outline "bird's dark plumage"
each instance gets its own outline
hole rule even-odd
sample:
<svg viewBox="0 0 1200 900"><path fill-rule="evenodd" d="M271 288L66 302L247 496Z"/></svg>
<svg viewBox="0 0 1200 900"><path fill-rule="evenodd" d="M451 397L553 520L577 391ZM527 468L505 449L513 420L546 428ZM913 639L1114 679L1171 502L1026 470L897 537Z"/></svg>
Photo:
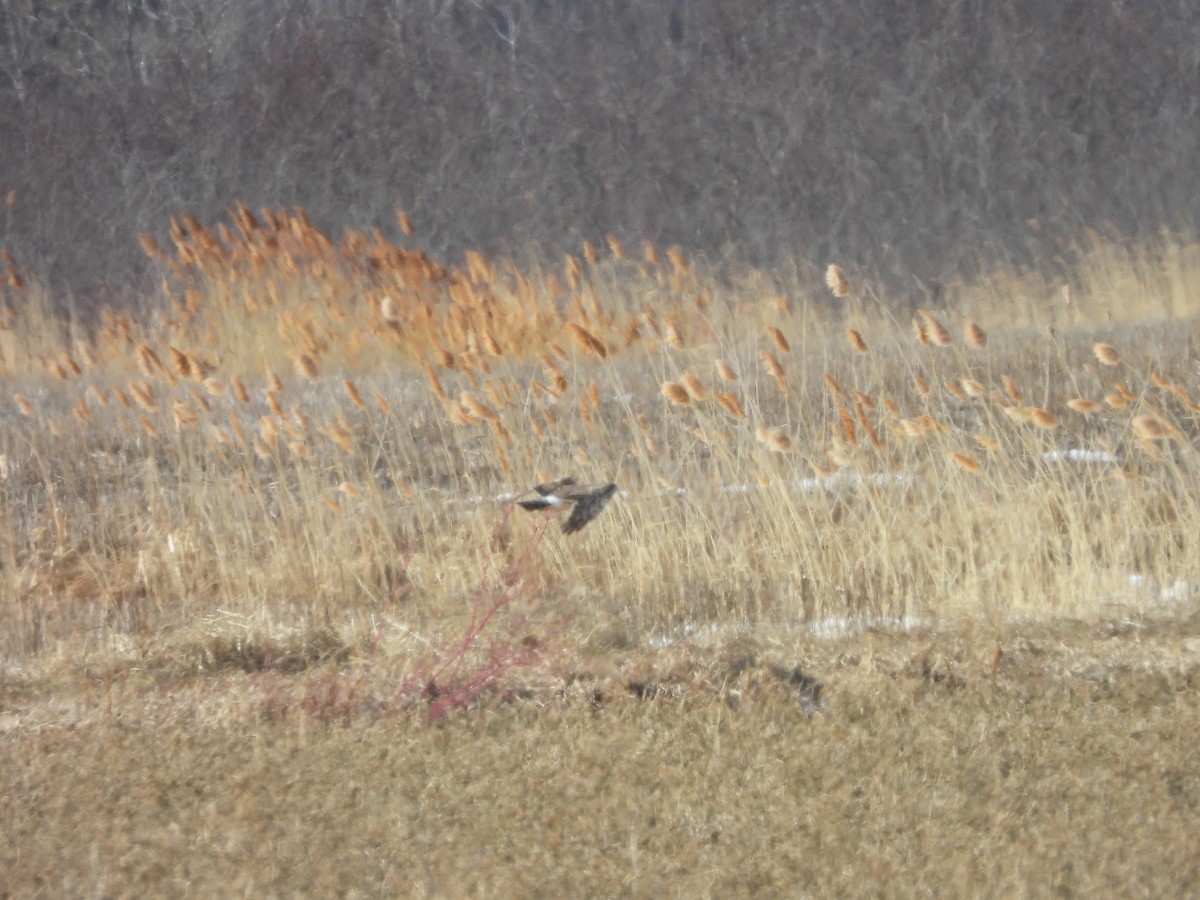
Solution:
<svg viewBox="0 0 1200 900"><path fill-rule="evenodd" d="M564 504L572 504L571 513L562 526L562 531L567 534L578 532L603 511L617 490L616 484L596 485L578 485L575 478L568 477L535 486L532 491L538 496L517 501L522 508L529 510L540 510Z"/></svg>

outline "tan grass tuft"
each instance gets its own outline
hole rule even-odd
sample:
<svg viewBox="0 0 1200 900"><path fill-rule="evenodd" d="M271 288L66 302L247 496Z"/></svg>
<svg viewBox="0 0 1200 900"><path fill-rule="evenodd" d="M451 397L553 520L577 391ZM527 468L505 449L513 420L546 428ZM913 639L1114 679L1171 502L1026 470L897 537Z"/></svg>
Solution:
<svg viewBox="0 0 1200 900"><path fill-rule="evenodd" d="M862 335L858 330L851 328L847 328L845 332L847 340L852 348L861 354L869 354L869 348Z"/></svg>
<svg viewBox="0 0 1200 900"><path fill-rule="evenodd" d="M1121 358L1116 349L1110 345L1105 343L1095 343L1092 348L1093 356L1102 364L1108 366L1116 366L1120 364Z"/></svg>
<svg viewBox="0 0 1200 900"><path fill-rule="evenodd" d="M987 337L985 331L976 323L972 321L967 321L964 325L964 338L967 344L974 348L982 348L986 346L987 342Z"/></svg>
<svg viewBox="0 0 1200 900"><path fill-rule="evenodd" d="M850 292L850 285L843 270L837 264L830 264L827 268L825 278L825 283L835 298L845 298Z"/></svg>

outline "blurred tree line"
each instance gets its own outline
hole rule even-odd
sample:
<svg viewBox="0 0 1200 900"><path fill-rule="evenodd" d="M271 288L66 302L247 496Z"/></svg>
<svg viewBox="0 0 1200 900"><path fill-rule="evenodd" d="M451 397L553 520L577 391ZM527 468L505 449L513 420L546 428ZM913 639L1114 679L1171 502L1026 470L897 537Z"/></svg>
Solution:
<svg viewBox="0 0 1200 900"><path fill-rule="evenodd" d="M1040 265L1052 257L1054 223L1084 222L1125 235L1195 221L1200 194L1189 189L1200 154L1200 6L1180 0L942 0L0 0L0 192L16 191L0 212L0 244L83 301L142 284L147 268L134 235L164 233L170 216L185 210L212 222L236 199L255 207L302 205L322 229L379 226L394 235L397 202L409 211L425 248L451 257L465 248L522 255L531 245L555 253L613 234L766 265L790 261L876 267L884 276L932 282L996 257Z"/></svg>

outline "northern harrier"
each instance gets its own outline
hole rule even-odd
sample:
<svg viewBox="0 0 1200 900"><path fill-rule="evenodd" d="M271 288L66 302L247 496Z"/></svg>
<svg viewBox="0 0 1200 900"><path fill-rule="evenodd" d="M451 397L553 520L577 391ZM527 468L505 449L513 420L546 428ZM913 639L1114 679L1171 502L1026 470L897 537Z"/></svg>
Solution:
<svg viewBox="0 0 1200 900"><path fill-rule="evenodd" d="M532 491L538 496L524 500L518 500L519 505L528 510L538 510L568 504L573 507L569 517L562 523L562 531L567 534L579 531L603 511L617 490L616 484L594 485L577 485L575 477L568 477L535 486Z"/></svg>

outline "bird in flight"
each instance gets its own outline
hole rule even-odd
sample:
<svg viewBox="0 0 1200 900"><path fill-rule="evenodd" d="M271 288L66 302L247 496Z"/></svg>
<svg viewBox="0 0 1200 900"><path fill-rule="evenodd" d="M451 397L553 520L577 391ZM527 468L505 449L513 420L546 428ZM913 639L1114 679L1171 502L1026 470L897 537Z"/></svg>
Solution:
<svg viewBox="0 0 1200 900"><path fill-rule="evenodd" d="M610 483L603 485L578 485L574 477L567 477L535 486L531 491L538 496L516 501L526 510L539 510L568 504L572 506L571 515L562 523L562 531L567 534L578 532L603 511L617 490L616 484Z"/></svg>

